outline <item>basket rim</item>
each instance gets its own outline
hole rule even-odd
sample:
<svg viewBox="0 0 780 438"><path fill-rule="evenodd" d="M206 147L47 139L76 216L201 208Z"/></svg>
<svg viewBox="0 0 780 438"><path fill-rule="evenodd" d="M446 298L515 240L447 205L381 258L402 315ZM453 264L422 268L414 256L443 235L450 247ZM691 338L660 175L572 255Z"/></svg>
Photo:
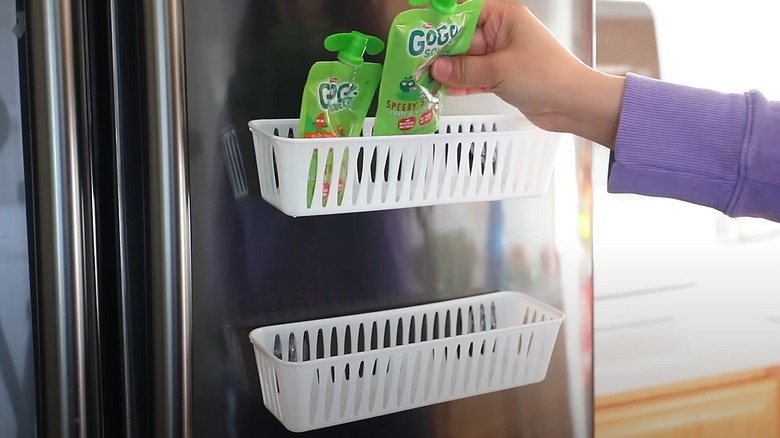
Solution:
<svg viewBox="0 0 780 438"><path fill-rule="evenodd" d="M424 140L428 141L434 138L438 141L453 139L489 138L521 135L547 135L552 136L564 134L545 131L535 126L525 118L503 114L491 115L490 121L497 121L501 120L517 122L518 126L508 130L477 132L460 132L421 134L396 134L380 136L333 137L325 138L289 138L285 136L276 135L266 129L272 126L282 123L297 123L297 119L256 119L248 122L248 126L251 131L272 139L276 142L285 143L320 145L325 145L363 143L370 140L378 140L383 141L404 139L403 143L411 143L416 140L421 142ZM443 116L444 119L453 120L471 120L475 116L459 116ZM365 120L373 120L372 117Z"/></svg>
<svg viewBox="0 0 780 438"><path fill-rule="evenodd" d="M267 350L250 340L255 350L259 352L276 364L290 368L299 368L326 365L333 365L347 360L368 359L384 354L391 354L414 348L425 347L434 347L457 340L457 341L476 339L493 335L498 335L524 328L540 328L552 325L561 325L565 318L565 316L558 319L553 319L545 321L525 324L459 335L452 336L406 344L368 350L335 356L292 362L283 360L268 352Z"/></svg>
<svg viewBox="0 0 780 438"><path fill-rule="evenodd" d="M255 328L248 334L254 349L281 366L292 367L309 367L313 364L325 364L342 361L347 358L351 359L367 357L392 351L396 352L421 346L436 346L456 340L468 340L523 329L544 327L550 325L561 325L567 317L564 312L523 292L499 291L431 303L386 310L312 320L278 324ZM267 332L279 329L281 327L305 323L324 325L335 321L358 316L383 315L402 313L406 312L410 309L420 309L428 307L433 307L465 301L476 300L484 296L515 295L531 301L535 305L543 308L555 316L548 320L540 321L488 330L444 337L382 348L372 349L342 355L292 362L283 360L268 352L259 338Z"/></svg>

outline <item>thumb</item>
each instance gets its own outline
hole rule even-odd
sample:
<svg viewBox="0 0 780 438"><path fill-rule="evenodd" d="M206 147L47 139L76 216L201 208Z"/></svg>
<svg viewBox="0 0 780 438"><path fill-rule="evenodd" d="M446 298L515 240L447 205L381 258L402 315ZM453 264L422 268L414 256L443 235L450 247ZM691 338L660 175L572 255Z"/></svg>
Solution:
<svg viewBox="0 0 780 438"><path fill-rule="evenodd" d="M431 73L436 80L449 86L462 87L467 88L476 87L492 89L500 82L495 72L489 55L465 55L459 56L439 57L434 63L431 68Z"/></svg>

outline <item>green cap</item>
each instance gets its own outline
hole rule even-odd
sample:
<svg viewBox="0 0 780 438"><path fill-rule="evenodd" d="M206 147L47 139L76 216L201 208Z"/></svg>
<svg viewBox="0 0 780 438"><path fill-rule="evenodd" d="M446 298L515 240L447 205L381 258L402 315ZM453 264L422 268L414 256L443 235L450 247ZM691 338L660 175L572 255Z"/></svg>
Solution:
<svg viewBox="0 0 780 438"><path fill-rule="evenodd" d="M409 4L412 6L423 6L430 3L431 8L441 14L450 14L454 12L457 4L457 0L409 0Z"/></svg>
<svg viewBox="0 0 780 438"><path fill-rule="evenodd" d="M351 65L360 66L363 64L363 56L365 51L374 56L384 50L384 44L382 40L376 37L356 31L348 33L339 33L328 36L324 41L325 48L330 51L338 52L338 59L343 62Z"/></svg>

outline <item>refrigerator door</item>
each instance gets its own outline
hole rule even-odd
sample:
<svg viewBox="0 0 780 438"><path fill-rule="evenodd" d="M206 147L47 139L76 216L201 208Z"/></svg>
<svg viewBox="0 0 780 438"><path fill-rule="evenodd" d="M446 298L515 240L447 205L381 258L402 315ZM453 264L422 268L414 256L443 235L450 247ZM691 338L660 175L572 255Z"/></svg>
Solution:
<svg viewBox="0 0 780 438"><path fill-rule="evenodd" d="M293 436L264 407L248 332L257 327L418 304L502 289L526 292L568 313L557 343L547 378L538 384L313 431L310 436L398 436L591 437L590 277L588 145L563 145L551 190L541 198L302 218L287 217L258 197L252 142L246 123L255 118L297 118L304 79L312 62L333 58L321 46L326 34L355 29L384 37L394 15L409 6L403 0L156 1L144 1L145 102L148 156L150 289L151 427L158 436L226 437ZM592 2L574 0L537 1L528 4L582 59L591 62ZM513 111L491 96L448 102L449 113Z"/></svg>

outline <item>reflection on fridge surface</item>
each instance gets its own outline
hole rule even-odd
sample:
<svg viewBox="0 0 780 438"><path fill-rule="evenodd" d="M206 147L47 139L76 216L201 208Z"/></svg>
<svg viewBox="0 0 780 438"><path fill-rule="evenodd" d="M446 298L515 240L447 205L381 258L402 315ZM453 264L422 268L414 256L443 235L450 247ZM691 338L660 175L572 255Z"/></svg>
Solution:
<svg viewBox="0 0 780 438"><path fill-rule="evenodd" d="M63 144L87 158L73 165L89 168L93 179L84 182L86 200L80 207L85 235L94 239L96 280L82 290L44 285L46 294L83 294L81 320L65 318L72 308L57 308L66 323L90 325L65 341L86 346L82 366L97 366L102 373L90 374L68 368L62 376L89 376L77 382L74 396L67 387L43 392L52 403L39 417L57 407L69 429L60 436L83 436L99 428L130 436L253 437L295 436L264 405L250 332L259 327L423 305L498 291L520 291L565 313L544 381L534 384L426 406L306 432L306 436L513 437L592 437L590 195L590 145L561 135L555 169L546 194L540 197L292 218L262 199L249 121L259 119L297 118L307 73L314 62L334 58L321 44L327 34L357 30L385 38L394 15L410 6L405 0L141 1L112 0L102 9L79 0L69 0L89 13L74 21L76 39L94 51L74 52L92 74L83 77L93 101L73 111L100 125L78 142ZM527 1L527 6L586 63L592 61L592 2L587 0ZM518 114L496 96L448 98L445 114ZM29 14L68 14L72 12L32 7ZM60 357L46 349L47 342L39 341L42 358ZM278 356L303 354L287 343ZM107 45L96 44L93 33L109 37ZM53 38L30 49L51 50ZM383 62L383 53L365 60ZM46 423L47 436L58 426ZM27 22L47 22L31 15Z"/></svg>

